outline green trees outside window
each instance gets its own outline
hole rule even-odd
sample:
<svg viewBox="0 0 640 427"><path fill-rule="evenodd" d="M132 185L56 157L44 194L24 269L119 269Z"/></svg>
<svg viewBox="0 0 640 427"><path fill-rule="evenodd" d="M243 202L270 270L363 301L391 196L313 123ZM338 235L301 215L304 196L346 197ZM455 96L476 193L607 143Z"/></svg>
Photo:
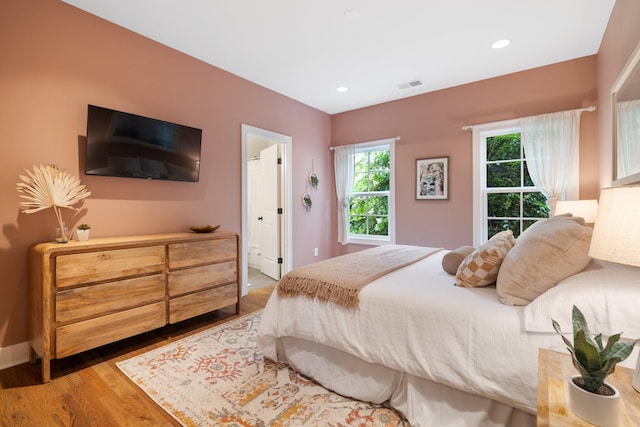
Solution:
<svg viewBox="0 0 640 427"><path fill-rule="evenodd" d="M486 138L486 197L488 238L503 230L512 230L516 237L538 219L547 218L549 214L549 209L546 203L546 198L534 185L529 173L519 133L500 135Z"/></svg>
<svg viewBox="0 0 640 427"><path fill-rule="evenodd" d="M390 179L390 152L388 148L372 147L356 151L355 159L354 186L350 204L350 234L366 236L389 236L389 201Z"/></svg>

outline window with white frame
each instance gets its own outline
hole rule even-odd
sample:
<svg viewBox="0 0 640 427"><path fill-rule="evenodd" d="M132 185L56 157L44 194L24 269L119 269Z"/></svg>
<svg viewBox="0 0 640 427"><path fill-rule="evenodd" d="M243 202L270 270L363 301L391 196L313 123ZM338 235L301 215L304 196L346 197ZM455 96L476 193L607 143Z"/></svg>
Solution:
<svg viewBox="0 0 640 427"><path fill-rule="evenodd" d="M479 246L495 234L504 230L511 230L516 237L537 220L549 217L549 209L545 195L534 184L529 173L523 147L521 141L521 133L519 121L515 120L491 125L474 127L474 216L474 246Z"/></svg>
<svg viewBox="0 0 640 427"><path fill-rule="evenodd" d="M390 139L355 145L354 174L353 187L349 203L349 228L348 239L349 243L376 244L395 243L395 205L394 182L394 155L395 139Z"/></svg>

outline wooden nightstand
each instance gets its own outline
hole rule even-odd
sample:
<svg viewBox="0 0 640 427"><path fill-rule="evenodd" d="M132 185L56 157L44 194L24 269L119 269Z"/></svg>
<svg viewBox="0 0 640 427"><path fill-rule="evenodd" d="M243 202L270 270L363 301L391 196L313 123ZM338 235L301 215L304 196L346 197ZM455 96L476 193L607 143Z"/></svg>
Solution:
<svg viewBox="0 0 640 427"><path fill-rule="evenodd" d="M593 426L574 415L568 407L567 402L566 379L576 373L569 354L557 352L545 349L539 349L537 408L537 427L576 426ZM640 426L640 394L631 386L632 369L617 366L614 374L608 377L607 381L619 389L622 399L621 426Z"/></svg>

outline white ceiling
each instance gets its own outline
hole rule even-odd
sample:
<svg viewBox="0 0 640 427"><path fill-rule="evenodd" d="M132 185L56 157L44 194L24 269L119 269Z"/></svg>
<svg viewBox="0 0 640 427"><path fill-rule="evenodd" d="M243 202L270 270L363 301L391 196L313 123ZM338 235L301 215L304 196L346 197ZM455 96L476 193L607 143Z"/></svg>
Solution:
<svg viewBox="0 0 640 427"><path fill-rule="evenodd" d="M615 1L616 0L189 0L62 0L72 5L265 87L323 111L332 114L585 56L597 53ZM511 39L511 45L501 50L491 50L490 43L503 38ZM399 85L420 79L423 85L399 90ZM348 86L349 92L337 93L337 86Z"/></svg>

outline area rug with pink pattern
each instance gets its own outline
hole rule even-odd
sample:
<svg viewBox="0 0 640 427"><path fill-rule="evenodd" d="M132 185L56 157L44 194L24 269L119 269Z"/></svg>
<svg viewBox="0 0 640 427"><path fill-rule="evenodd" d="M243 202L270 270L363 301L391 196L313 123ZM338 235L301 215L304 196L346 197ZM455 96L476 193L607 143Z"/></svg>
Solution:
<svg viewBox="0 0 640 427"><path fill-rule="evenodd" d="M295 371L287 365L265 359L256 347L256 338L262 310L211 328L116 364L118 368L158 404L184 426L401 426L408 425L394 410L380 405L358 401L333 393Z"/></svg>

